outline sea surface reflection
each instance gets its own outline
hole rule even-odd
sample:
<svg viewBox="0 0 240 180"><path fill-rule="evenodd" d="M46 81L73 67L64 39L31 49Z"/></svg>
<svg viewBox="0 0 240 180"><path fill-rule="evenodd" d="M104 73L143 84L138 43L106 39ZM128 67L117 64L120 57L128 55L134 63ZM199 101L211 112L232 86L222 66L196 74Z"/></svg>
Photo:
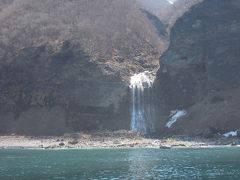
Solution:
<svg viewBox="0 0 240 180"><path fill-rule="evenodd" d="M67 179L71 180L78 179L210 179L240 179L240 148L232 148L211 148L189 149L174 149L170 150L150 149L100 149L68 150L0 150L0 179Z"/></svg>

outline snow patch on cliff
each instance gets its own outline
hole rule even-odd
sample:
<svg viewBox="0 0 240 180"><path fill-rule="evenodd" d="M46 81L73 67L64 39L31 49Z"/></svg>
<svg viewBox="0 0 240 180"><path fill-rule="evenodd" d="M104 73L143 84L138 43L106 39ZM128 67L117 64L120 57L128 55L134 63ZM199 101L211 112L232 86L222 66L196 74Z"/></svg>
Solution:
<svg viewBox="0 0 240 180"><path fill-rule="evenodd" d="M175 111L171 111L170 118L166 125L165 126L165 127L170 128L171 128L173 124L177 122L177 120L186 115L187 115L187 112L184 110L173 110Z"/></svg>
<svg viewBox="0 0 240 180"><path fill-rule="evenodd" d="M232 131L228 132L224 134L223 135L223 136L228 138L229 137L234 137L238 136L238 131Z"/></svg>

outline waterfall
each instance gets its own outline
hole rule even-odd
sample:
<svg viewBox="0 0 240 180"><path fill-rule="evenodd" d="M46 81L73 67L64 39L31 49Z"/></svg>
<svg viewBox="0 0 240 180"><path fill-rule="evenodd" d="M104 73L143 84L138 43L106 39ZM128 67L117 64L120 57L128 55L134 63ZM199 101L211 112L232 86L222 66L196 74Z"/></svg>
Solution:
<svg viewBox="0 0 240 180"><path fill-rule="evenodd" d="M131 130L137 132L148 133L153 131L153 122L155 118L155 110L153 102L152 84L153 84L155 77L153 73L147 71L131 76L130 85L132 95L132 99L131 120Z"/></svg>

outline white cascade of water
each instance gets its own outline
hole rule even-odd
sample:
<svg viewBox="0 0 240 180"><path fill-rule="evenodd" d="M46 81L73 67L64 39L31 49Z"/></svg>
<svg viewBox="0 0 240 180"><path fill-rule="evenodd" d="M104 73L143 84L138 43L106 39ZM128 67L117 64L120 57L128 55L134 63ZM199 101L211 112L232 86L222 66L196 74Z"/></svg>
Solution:
<svg viewBox="0 0 240 180"><path fill-rule="evenodd" d="M131 121L131 130L137 132L148 133L152 131L153 129L153 122L155 114L155 110L153 102L152 84L153 84L155 78L154 74L147 71L131 76L130 85L132 96L132 100Z"/></svg>

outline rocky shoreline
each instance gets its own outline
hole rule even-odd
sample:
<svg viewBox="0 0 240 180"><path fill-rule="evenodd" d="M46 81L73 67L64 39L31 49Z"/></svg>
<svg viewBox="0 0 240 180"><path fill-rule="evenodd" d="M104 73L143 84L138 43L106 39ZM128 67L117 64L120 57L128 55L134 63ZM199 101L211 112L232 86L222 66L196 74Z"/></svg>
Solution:
<svg viewBox="0 0 240 180"><path fill-rule="evenodd" d="M14 134L6 136L0 136L0 149L72 149L81 149L104 148L158 148L162 149L183 148L196 148L205 147L240 146L240 138L234 137L224 138L226 137L219 137L208 139L199 137L177 136L152 138L154 137L146 137L141 134L122 130L124 131L107 132L85 133L72 133L57 137L49 136L43 136L39 137L27 136L14 135Z"/></svg>

